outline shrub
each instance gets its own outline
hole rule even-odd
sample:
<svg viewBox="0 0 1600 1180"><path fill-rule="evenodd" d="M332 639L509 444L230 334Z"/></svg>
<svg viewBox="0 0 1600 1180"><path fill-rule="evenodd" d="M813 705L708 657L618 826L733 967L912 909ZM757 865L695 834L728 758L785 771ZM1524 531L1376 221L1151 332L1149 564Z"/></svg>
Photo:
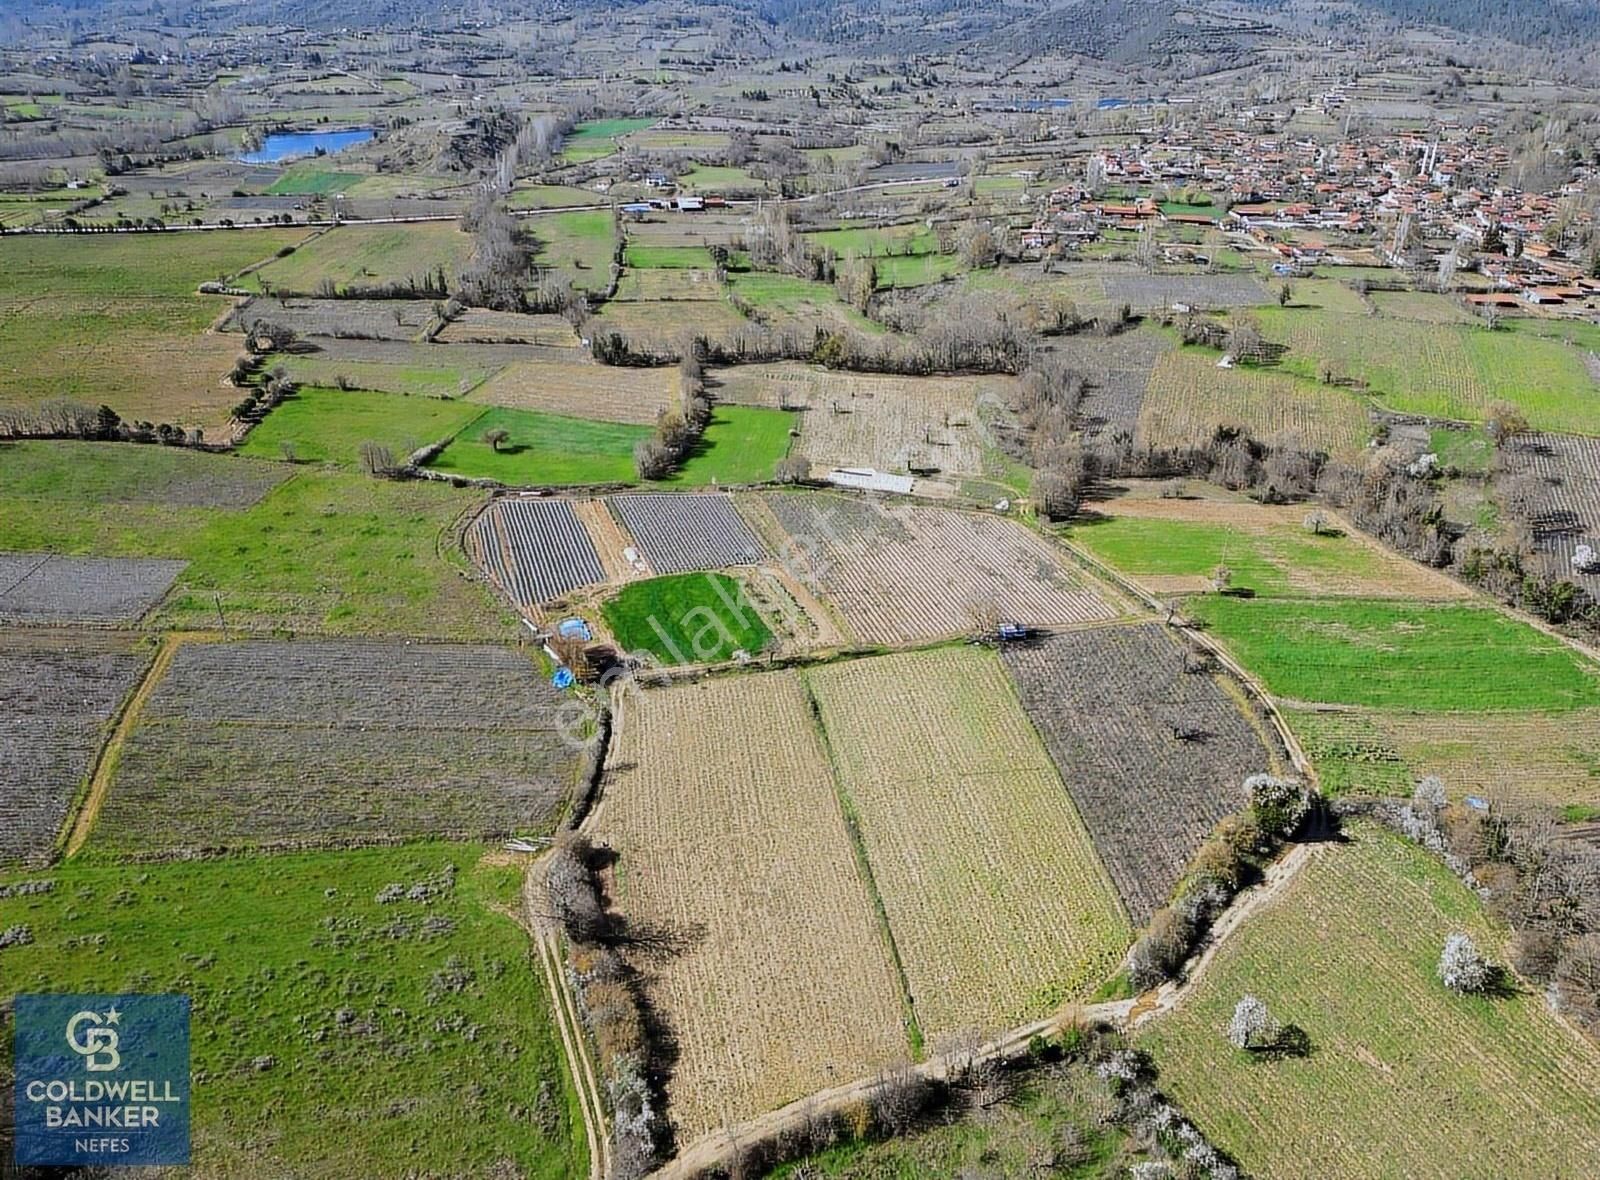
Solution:
<svg viewBox="0 0 1600 1180"><path fill-rule="evenodd" d="M1275 839L1287 838L1297 831L1309 810L1310 798L1305 786L1300 781L1264 774L1257 774L1247 778L1244 785L1249 802L1250 812L1260 830L1265 836Z"/></svg>
<svg viewBox="0 0 1600 1180"><path fill-rule="evenodd" d="M1254 995L1246 994L1238 1002L1225 1030L1226 1039L1237 1048L1247 1050L1268 1048L1277 1042L1281 1029L1279 1022L1273 1017L1266 1004Z"/></svg>

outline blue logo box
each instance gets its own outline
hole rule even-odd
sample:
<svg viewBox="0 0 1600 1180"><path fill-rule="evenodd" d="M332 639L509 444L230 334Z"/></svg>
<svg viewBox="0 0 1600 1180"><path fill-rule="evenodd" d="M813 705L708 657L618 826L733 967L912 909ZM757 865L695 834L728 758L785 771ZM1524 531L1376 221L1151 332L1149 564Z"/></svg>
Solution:
<svg viewBox="0 0 1600 1180"><path fill-rule="evenodd" d="M24 994L15 999L15 1162L19 1165L182 1165L190 1162L190 999L181 995Z"/></svg>

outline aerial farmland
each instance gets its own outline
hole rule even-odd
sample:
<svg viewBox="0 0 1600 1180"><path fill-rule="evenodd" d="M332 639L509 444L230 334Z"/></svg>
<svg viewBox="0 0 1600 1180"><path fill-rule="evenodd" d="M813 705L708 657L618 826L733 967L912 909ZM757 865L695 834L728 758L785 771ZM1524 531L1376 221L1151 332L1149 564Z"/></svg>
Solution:
<svg viewBox="0 0 1600 1180"><path fill-rule="evenodd" d="M1600 36L1592 5L1046 0L945 10L899 0L766 5L325 3L0 4L0 1094L0 1176L106 1175L135 1157L164 1177L411 1180L1595 1180L1600 1170ZM143 1134L82 1079L133 1085L134 1070L184 1096Z"/></svg>

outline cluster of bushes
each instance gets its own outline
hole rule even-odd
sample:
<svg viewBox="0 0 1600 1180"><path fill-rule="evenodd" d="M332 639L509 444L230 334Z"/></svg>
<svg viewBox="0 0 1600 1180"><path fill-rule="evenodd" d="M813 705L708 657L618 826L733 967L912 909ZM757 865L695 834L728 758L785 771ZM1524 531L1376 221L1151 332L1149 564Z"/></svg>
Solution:
<svg viewBox="0 0 1600 1180"><path fill-rule="evenodd" d="M1590 1035L1600 1039L1600 848L1563 837L1562 817L1550 806L1486 801L1483 807L1448 803L1444 786L1436 777L1420 780L1410 800L1345 799L1338 802L1337 813L1370 815L1435 853L1484 899L1489 911L1512 928L1511 963L1522 976L1545 988L1549 1004Z"/></svg>
<svg viewBox="0 0 1600 1180"><path fill-rule="evenodd" d="M201 427L185 428L167 423L154 423L142 420L126 422L106 404L95 407L69 400L59 399L43 402L36 406L0 406L0 438L70 439L92 441L120 441L180 446L202 446L205 440Z"/></svg>
<svg viewBox="0 0 1600 1180"><path fill-rule="evenodd" d="M596 876L599 853L583 835L567 830L558 834L547 865L547 890L551 910L571 943L568 967L581 1016L594 1042L611 1112L613 1180L634 1180L647 1174L659 1161L659 1139L663 1129L659 1096L651 1079L656 1065L650 1022L636 975L617 949L625 934L606 911Z"/></svg>
<svg viewBox="0 0 1600 1180"><path fill-rule="evenodd" d="M286 371L282 365L278 365L258 383L245 386L245 396L230 411L232 418L242 422L258 422L274 407L296 392L296 385L288 379ZM240 384L241 369L246 381L259 363L255 358L241 357L235 364L231 376L235 385Z"/></svg>
<svg viewBox="0 0 1600 1180"><path fill-rule="evenodd" d="M517 220L487 192L461 216L461 228L475 237L471 261L460 275L457 296L464 305L520 313L528 309L526 295L536 244Z"/></svg>
<svg viewBox="0 0 1600 1180"><path fill-rule="evenodd" d="M635 445L634 456L636 469L640 479L651 480L662 478L685 459L703 434L711 416L711 406L705 395L703 365L694 355L688 354L679 362L680 386L677 406L664 409L659 413L653 435Z"/></svg>
<svg viewBox="0 0 1600 1180"><path fill-rule="evenodd" d="M1169 905L1155 912L1150 923L1129 953L1127 964L1129 983L1140 992L1175 978L1217 918L1241 888L1255 879L1280 844L1298 832L1310 811L1313 798L1301 781L1259 773L1244 781L1248 809L1221 822L1193 858Z"/></svg>

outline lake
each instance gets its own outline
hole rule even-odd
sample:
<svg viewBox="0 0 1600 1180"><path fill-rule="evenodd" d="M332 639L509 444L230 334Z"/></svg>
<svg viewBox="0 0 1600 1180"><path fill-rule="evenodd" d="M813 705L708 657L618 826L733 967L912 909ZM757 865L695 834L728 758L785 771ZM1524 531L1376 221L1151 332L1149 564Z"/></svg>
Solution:
<svg viewBox="0 0 1600 1180"><path fill-rule="evenodd" d="M346 129L333 131L272 133L267 136L259 150L238 157L239 161L248 164L272 164L315 155L320 147L326 154L331 155L372 139L376 133L371 129Z"/></svg>

